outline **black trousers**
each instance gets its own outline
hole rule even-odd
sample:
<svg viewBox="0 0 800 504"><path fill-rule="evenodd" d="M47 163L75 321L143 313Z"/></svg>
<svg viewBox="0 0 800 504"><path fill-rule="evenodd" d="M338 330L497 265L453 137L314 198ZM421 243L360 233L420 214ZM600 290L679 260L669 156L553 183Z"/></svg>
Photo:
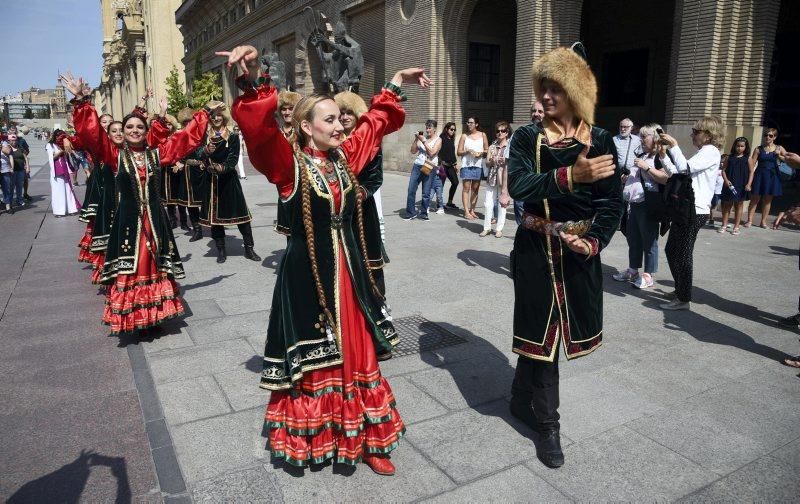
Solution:
<svg viewBox="0 0 800 504"><path fill-rule="evenodd" d="M527 404L531 404L537 424L537 430L543 432L560 429L558 408L560 404L559 393L559 382L558 357L559 349L557 344L553 363L542 361L519 356L512 385L512 400Z"/></svg>
<svg viewBox="0 0 800 504"><path fill-rule="evenodd" d="M195 227L199 226L199 220L200 208L196 207L186 207L190 222L194 228Z"/></svg>
<svg viewBox="0 0 800 504"><path fill-rule="evenodd" d="M187 214L186 207L174 204L170 204L172 205L167 205L167 212L170 218L171 219L176 218L176 212L179 219L182 224L187 222Z"/></svg>
<svg viewBox="0 0 800 504"><path fill-rule="evenodd" d="M250 221L242 224L238 224L238 228L242 236L244 245L248 247L253 247L254 243ZM218 245L224 244L225 234L225 226L217 225L213 225L211 228L211 235L212 237Z"/></svg>
<svg viewBox="0 0 800 504"><path fill-rule="evenodd" d="M667 242L665 248L665 252L674 281L676 298L682 302L690 302L692 295L693 269L693 250L698 232L708 219L709 214L702 214L695 217L694 221L690 222L688 226L679 226L671 225Z"/></svg>
<svg viewBox="0 0 800 504"><path fill-rule="evenodd" d="M458 186L459 182L457 171L455 165L446 168L446 174L451 186L449 190L448 203L452 203Z"/></svg>

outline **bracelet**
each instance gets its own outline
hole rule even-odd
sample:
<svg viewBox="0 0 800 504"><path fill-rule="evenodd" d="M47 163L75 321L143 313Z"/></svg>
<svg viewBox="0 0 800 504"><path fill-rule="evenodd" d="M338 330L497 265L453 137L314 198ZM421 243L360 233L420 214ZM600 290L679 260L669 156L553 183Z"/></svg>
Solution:
<svg viewBox="0 0 800 504"><path fill-rule="evenodd" d="M570 193L573 192L573 177L572 173L574 164L572 165L567 168L567 175L568 189Z"/></svg>
<svg viewBox="0 0 800 504"><path fill-rule="evenodd" d="M401 87L391 82L387 82L384 84L384 88L394 93L399 99L399 101L406 101L407 97Z"/></svg>

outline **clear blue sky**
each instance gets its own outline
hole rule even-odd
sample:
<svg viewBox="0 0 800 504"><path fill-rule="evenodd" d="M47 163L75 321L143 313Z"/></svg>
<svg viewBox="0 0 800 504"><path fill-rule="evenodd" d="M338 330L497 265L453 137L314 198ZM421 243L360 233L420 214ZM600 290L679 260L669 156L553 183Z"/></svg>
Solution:
<svg viewBox="0 0 800 504"><path fill-rule="evenodd" d="M0 0L2 7L0 14L4 47L13 53L6 52L6 65L0 73L0 95L22 91L32 86L47 88L55 88L58 71L71 70L75 76L84 76L92 86L97 86L102 68L102 31L99 0Z"/></svg>

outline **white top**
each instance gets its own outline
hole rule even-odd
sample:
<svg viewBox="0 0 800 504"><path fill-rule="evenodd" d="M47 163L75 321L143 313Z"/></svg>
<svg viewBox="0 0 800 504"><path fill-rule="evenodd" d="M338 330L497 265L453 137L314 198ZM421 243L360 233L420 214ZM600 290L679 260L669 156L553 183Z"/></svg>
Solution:
<svg viewBox="0 0 800 504"><path fill-rule="evenodd" d="M475 139L470 138L469 136L465 135L464 151L477 151L482 152L484 148L483 139L482 135ZM484 164L484 161L482 157L477 157L473 156L468 152L467 152L462 156L461 163L461 167L478 167L483 168Z"/></svg>
<svg viewBox="0 0 800 504"><path fill-rule="evenodd" d="M659 191L658 184L649 173L639 169L636 165L632 165L631 172L626 179L623 191L623 195L626 201L633 203L638 203L643 202L645 198L644 191ZM651 169L655 169L655 158L654 153L641 158ZM642 178L645 182L645 188L642 184Z"/></svg>
<svg viewBox="0 0 800 504"><path fill-rule="evenodd" d="M670 147L669 151L675 161L674 165L667 155L660 159L666 170L673 174L678 172L686 173L688 167L691 177L695 200L696 214L701 215L709 215L709 207L714 194L714 189L716 185L716 180L720 169L721 155L719 149L712 145L708 144L701 147L699 151L687 161L679 146Z"/></svg>
<svg viewBox="0 0 800 504"><path fill-rule="evenodd" d="M0 153L0 173L9 173L13 172L13 162L11 156L4 153ZM7 142L3 141L0 147L5 148L9 145Z"/></svg>
<svg viewBox="0 0 800 504"><path fill-rule="evenodd" d="M415 164L422 165L428 158L434 165L438 165L438 155L434 156L431 159L427 154L426 150L420 141L417 141L417 153L415 161ZM436 142L442 140L437 136L425 140L425 144L427 145L429 149L434 149Z"/></svg>
<svg viewBox="0 0 800 504"><path fill-rule="evenodd" d="M718 173L716 181L716 183L714 191L715 195L720 195L722 191L724 180L722 176L722 171L721 169L716 173Z"/></svg>

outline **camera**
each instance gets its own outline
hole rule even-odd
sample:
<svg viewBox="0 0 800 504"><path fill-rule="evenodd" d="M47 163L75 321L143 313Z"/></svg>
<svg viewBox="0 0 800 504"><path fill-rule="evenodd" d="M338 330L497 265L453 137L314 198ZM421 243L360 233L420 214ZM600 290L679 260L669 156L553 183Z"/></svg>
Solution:
<svg viewBox="0 0 800 504"><path fill-rule="evenodd" d="M659 127L657 128L656 129L657 134L662 135L660 134L664 134L664 132L662 128Z"/></svg>
<svg viewBox="0 0 800 504"><path fill-rule="evenodd" d="M424 135L423 131L419 131L416 133L420 136L424 136Z"/></svg>

